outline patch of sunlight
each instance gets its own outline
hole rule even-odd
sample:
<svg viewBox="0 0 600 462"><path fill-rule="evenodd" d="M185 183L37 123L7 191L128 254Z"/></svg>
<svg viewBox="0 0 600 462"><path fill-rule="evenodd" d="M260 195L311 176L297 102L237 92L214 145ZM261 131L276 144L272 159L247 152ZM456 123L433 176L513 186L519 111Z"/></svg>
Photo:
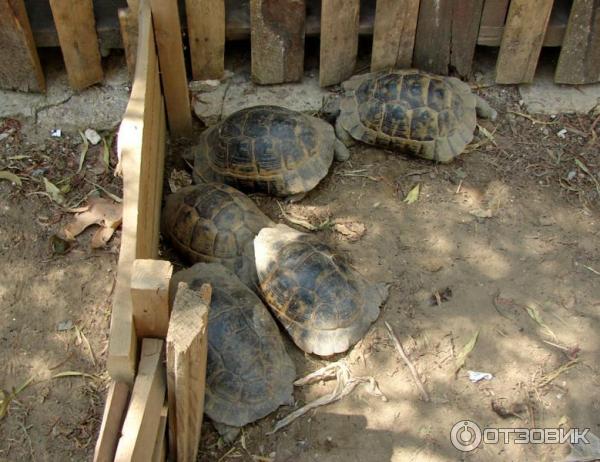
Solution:
<svg viewBox="0 0 600 462"><path fill-rule="evenodd" d="M475 242L465 243L466 251L465 253L469 256L469 263L471 264L489 278L493 280L498 280L506 277L510 274L511 268L510 261L502 254L486 245Z"/></svg>

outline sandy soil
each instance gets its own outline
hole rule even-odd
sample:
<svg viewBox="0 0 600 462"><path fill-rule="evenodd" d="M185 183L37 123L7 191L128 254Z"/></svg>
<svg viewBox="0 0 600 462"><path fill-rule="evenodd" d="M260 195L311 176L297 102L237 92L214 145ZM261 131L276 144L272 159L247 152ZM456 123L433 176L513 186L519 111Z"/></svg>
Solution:
<svg viewBox="0 0 600 462"><path fill-rule="evenodd" d="M362 384L345 399L309 413L274 435L267 435L276 420L293 410L285 407L263 421L247 426L234 445L225 446L207 421L204 427L200 460L308 461L389 460L561 460L569 449L564 445L487 445L465 455L450 446L449 433L455 423L469 418L483 427L580 427L600 435L600 339L600 250L598 244L598 179L600 175L592 116L561 116L536 123L514 112L522 112L514 88L481 90L500 114L498 122L480 122L494 137L450 165L439 166L370 147L356 146L349 162L334 165L328 177L299 204L284 205L286 212L317 225L337 218L366 225L363 237L350 242L328 225L316 233L340 249L367 278L391 284L390 296L380 317L363 340L347 354L332 359L347 361L354 376L373 376L387 400L372 396ZM105 249L92 251L88 244L91 232L86 232L66 255L53 254L48 240L67 223L71 215L46 197L39 170L53 182L72 185L66 196L68 204L75 204L96 188L91 181L119 195L119 183L99 165L102 149L89 151L84 178L76 173L81 145L77 138L46 141L45 146L31 146L18 124L6 120L0 127L0 134L14 130L0 144L0 168L23 176L22 188L0 180L0 320L0 362L4 369L0 385L6 396L32 377L34 381L12 399L0 424L0 460L89 460L99 424L107 379L103 371L119 235ZM424 402L388 336L383 321L389 321L424 382L432 401ZM332 381L296 389L297 407L333 389ZM301 375L327 364L326 360L304 355L287 342ZM257 202L273 219L285 221L274 199L256 196ZM456 357L477 331L478 339L463 368L456 373ZM468 379L466 370L490 372L494 379L473 384ZM418 200L410 205L402 200L416 184L421 185ZM64 371L85 372L91 377L50 378ZM499 402L510 415L503 418L491 406ZM62 321L71 321L72 327L62 331ZM555 133L566 127L565 139Z"/></svg>

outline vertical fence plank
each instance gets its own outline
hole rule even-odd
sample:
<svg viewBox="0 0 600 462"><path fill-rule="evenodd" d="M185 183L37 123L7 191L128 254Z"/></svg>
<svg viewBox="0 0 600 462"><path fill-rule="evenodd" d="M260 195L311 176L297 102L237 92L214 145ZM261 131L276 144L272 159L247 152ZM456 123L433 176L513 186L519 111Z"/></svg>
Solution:
<svg viewBox="0 0 600 462"><path fill-rule="evenodd" d="M556 70L555 79L556 83L573 84L586 84L600 81L600 0L574 0Z"/></svg>
<svg viewBox="0 0 600 462"><path fill-rule="evenodd" d="M137 25L137 15L134 15L129 8L122 8L118 10L118 16L125 57L130 79L133 80L135 72L135 68L138 30Z"/></svg>
<svg viewBox="0 0 600 462"><path fill-rule="evenodd" d="M181 35L181 28L177 0L151 0L151 4L155 36L158 52L161 79L163 84L163 89L167 112L167 119L171 133L174 137L190 135L192 129L191 109L187 78L183 52L183 45Z"/></svg>
<svg viewBox="0 0 600 462"><path fill-rule="evenodd" d="M454 5L452 19L451 47L450 64L461 77L469 77L471 73L473 60L478 36L483 5L483 0L455 0Z"/></svg>
<svg viewBox="0 0 600 462"><path fill-rule="evenodd" d="M341 82L351 76L355 67L358 48L359 9L360 5L359 0L322 0L321 9L320 63L319 80L321 87L333 85Z"/></svg>
<svg viewBox="0 0 600 462"><path fill-rule="evenodd" d="M420 0L377 0L374 29L371 66L371 70L375 71L397 67L406 69L412 65L413 52Z"/></svg>
<svg viewBox="0 0 600 462"><path fill-rule="evenodd" d="M92 0L50 0L50 4L66 68L70 84L75 89L80 90L103 80L103 74L96 30Z"/></svg>
<svg viewBox="0 0 600 462"><path fill-rule="evenodd" d="M29 21L23 0L0 0L0 88L23 91L45 91L45 80L33 38Z"/></svg>
<svg viewBox="0 0 600 462"><path fill-rule="evenodd" d="M478 39L478 44L497 46L492 44L502 33L507 15L508 7L510 0L485 0L481 17L481 22Z"/></svg>
<svg viewBox="0 0 600 462"><path fill-rule="evenodd" d="M453 0L421 0L416 36L414 55L413 59L415 67L430 72L443 75L448 73L448 66L450 62L450 52L451 30L453 4Z"/></svg>
<svg viewBox="0 0 600 462"><path fill-rule="evenodd" d="M288 82L301 81L303 74L305 26L306 7L305 0L251 0L251 43L252 65L252 79L259 84L274 84Z"/></svg>
<svg viewBox="0 0 600 462"><path fill-rule="evenodd" d="M225 9L224 0L186 0L186 10L193 78L197 80L212 79L220 79L224 72L225 32Z"/></svg>
<svg viewBox="0 0 600 462"><path fill-rule="evenodd" d="M496 82L504 84L531 82L534 77L537 64L553 4L553 0L539 0L535 2L528 0L512 0L509 9L496 68Z"/></svg>

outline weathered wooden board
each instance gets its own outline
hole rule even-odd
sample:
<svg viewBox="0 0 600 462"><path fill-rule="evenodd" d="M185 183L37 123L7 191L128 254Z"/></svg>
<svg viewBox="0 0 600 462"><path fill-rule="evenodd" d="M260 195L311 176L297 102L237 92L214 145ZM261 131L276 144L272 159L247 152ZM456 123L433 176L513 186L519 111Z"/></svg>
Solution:
<svg viewBox="0 0 600 462"><path fill-rule="evenodd" d="M156 259L158 252L159 223L165 148L165 114L160 87L151 16L148 0L140 0L139 23L139 35L135 75L131 95L118 135L118 148L123 179L123 217L121 243L111 320L107 369L113 379L132 383L135 372L136 340L132 316L131 277L132 264L135 259Z"/></svg>
<svg viewBox="0 0 600 462"><path fill-rule="evenodd" d="M122 382L113 382L110 385L108 391L101 425L98 438L96 443L93 462L113 462L121 431L129 396L129 386Z"/></svg>
<svg viewBox="0 0 600 462"><path fill-rule="evenodd" d="M444 75L448 73L448 67L450 63L450 53L452 24L453 0L421 0L416 36L413 61L416 68L430 72Z"/></svg>
<svg viewBox="0 0 600 462"><path fill-rule="evenodd" d="M531 82L534 76L551 12L554 0L512 0L510 5L496 67L496 82L505 84Z"/></svg>
<svg viewBox="0 0 600 462"><path fill-rule="evenodd" d="M192 128L192 121L190 101L181 34L181 26L178 8L177 0L151 0L152 14L160 68L170 133L175 137L187 136L191 134Z"/></svg>
<svg viewBox="0 0 600 462"><path fill-rule="evenodd" d="M306 7L305 0L251 0L250 4L251 12L251 45L252 77L255 82L261 84L273 84L300 81L303 75L304 61L304 44Z"/></svg>
<svg viewBox="0 0 600 462"><path fill-rule="evenodd" d="M454 0L452 20L451 46L450 65L455 69L459 76L467 78L471 75L473 60L478 37L482 11L484 0Z"/></svg>
<svg viewBox="0 0 600 462"><path fill-rule="evenodd" d="M75 89L80 90L103 80L103 73L100 53L98 44L92 0L49 0L70 84Z"/></svg>
<svg viewBox="0 0 600 462"><path fill-rule="evenodd" d="M133 387L130 401L122 429L122 434L119 440L114 461L119 462L149 462L152 458L159 429L162 411L165 399L166 389L166 381L163 357L163 349L164 341L159 339L143 339L141 349L139 368Z"/></svg>
<svg viewBox="0 0 600 462"><path fill-rule="evenodd" d="M203 284L199 292L190 289L186 283L180 283L174 298L172 315L167 338L167 374L169 414L169 444L172 461L184 462L196 460L201 429L204 404L206 365L207 357L207 332L208 314L211 296L211 285Z"/></svg>
<svg viewBox="0 0 600 462"><path fill-rule="evenodd" d="M45 80L38 56L25 6L23 0L0 0L0 88L11 90L44 92L45 88Z"/></svg>
<svg viewBox="0 0 600 462"><path fill-rule="evenodd" d="M420 0L377 0L372 51L371 70L375 71L393 68L411 68L412 62Z"/></svg>
<svg viewBox="0 0 600 462"><path fill-rule="evenodd" d="M319 82L322 87L333 85L342 82L352 75L356 62L358 47L358 33L360 0L323 0L321 7L320 67L319 72Z"/></svg>
<svg viewBox="0 0 600 462"><path fill-rule="evenodd" d="M161 411L159 425L158 434L155 445L151 462L163 462L166 460L167 450L167 442L166 444L167 437L166 430L167 426L168 414L168 405L169 404L165 403Z"/></svg>
<svg viewBox="0 0 600 462"><path fill-rule="evenodd" d="M138 33L137 20L137 15L133 15L128 8L122 8L118 10L118 15L122 42L127 66L130 79L133 80L135 72L135 67L137 47L137 37Z"/></svg>
<svg viewBox="0 0 600 462"><path fill-rule="evenodd" d="M573 84L586 84L600 81L600 0L574 0L556 70L555 79L556 83Z"/></svg>
<svg viewBox="0 0 600 462"><path fill-rule="evenodd" d="M186 0L186 10L192 69L192 75L195 80L219 79L223 76L224 70L225 35L225 9L224 0Z"/></svg>

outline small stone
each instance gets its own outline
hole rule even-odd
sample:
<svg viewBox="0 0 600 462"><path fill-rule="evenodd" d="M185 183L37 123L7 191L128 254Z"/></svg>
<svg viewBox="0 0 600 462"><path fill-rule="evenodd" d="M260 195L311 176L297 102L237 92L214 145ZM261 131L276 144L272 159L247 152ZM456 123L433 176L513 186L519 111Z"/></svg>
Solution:
<svg viewBox="0 0 600 462"><path fill-rule="evenodd" d="M0 141L1 141L9 137L9 133L5 132L5 133L0 134Z"/></svg>
<svg viewBox="0 0 600 462"><path fill-rule="evenodd" d="M57 331L61 332L70 330L73 326L73 322L70 320L64 320L66 321L62 321L57 324Z"/></svg>
<svg viewBox="0 0 600 462"><path fill-rule="evenodd" d="M85 130L84 134L87 139L92 145L96 145L97 144L101 141L101 137L100 136L95 130L89 128Z"/></svg>

